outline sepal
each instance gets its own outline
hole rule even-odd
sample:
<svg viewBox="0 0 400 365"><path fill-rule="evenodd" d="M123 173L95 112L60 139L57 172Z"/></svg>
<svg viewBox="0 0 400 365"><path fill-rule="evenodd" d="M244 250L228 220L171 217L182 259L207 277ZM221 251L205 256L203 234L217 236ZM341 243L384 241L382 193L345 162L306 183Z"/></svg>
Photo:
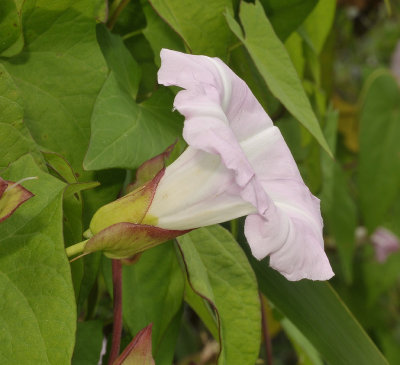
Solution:
<svg viewBox="0 0 400 365"><path fill-rule="evenodd" d="M95 235L106 228L115 224L123 222L138 224L142 223L145 218L147 224L157 224L157 217L145 217L151 204L159 182L165 171L165 166L154 176L152 180L128 194L100 208L94 215L90 224L90 230L93 235Z"/></svg>
<svg viewBox="0 0 400 365"><path fill-rule="evenodd" d="M127 189L127 193L129 193L144 185L155 178L157 174L165 168L166 163L165 163L168 158L176 145L177 141L176 141L168 147L167 147L165 151L158 155L146 161L137 169L136 174L136 179L134 183L128 185Z"/></svg>
<svg viewBox="0 0 400 365"><path fill-rule="evenodd" d="M121 222L110 226L98 233L88 240L82 253L87 254L98 251L103 251L104 255L113 259L121 259L130 258L135 255L146 250L190 231L191 230L169 230L150 225Z"/></svg>

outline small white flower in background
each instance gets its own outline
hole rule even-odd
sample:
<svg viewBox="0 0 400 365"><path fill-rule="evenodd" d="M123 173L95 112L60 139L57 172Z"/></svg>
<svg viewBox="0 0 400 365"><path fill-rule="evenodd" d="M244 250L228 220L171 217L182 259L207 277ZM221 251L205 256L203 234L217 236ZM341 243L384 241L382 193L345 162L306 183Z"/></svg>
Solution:
<svg viewBox="0 0 400 365"><path fill-rule="evenodd" d="M387 229L382 227L378 227L371 236L371 241L374 247L375 251L375 256L378 262L385 262L390 254L399 251L400 247L400 242L399 238Z"/></svg>

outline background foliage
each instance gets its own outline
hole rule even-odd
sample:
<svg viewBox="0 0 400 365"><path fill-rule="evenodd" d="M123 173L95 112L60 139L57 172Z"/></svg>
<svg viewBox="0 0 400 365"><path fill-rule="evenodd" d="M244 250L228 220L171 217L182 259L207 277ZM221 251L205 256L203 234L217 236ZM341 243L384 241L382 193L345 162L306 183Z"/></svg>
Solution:
<svg viewBox="0 0 400 365"><path fill-rule="evenodd" d="M181 136L183 117L171 111L175 91L157 85L156 78L161 47L219 57L243 78L284 135L307 185L322 201L326 248L336 275L329 283L304 281L291 283L268 267L268 260L256 261L249 254L240 219L227 225L203 228L145 252L137 263L123 269L123 342L125 346L139 330L153 322L153 355L157 364L260 364L268 357L263 342L272 341L274 364L400 364L400 251L389 256L385 262L377 262L370 237L377 228L385 227L400 237L400 67L399 24L400 8L397 2L370 0L262 0L250 1L228 0L79 0L2 0L0 4L0 176L13 182L30 175L40 177L22 184L36 195L0 225L0 362L6 364L97 364L104 340L110 338L112 321L111 261L96 253L69 264L63 248L82 240L82 235L96 209L116 198L141 163L157 154L179 138L172 160L185 148Z"/></svg>

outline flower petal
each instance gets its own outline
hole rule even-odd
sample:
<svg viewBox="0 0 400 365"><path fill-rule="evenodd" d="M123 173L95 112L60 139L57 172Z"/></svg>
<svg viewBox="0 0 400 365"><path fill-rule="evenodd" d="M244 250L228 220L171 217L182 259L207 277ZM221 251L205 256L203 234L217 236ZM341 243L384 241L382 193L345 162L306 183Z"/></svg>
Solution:
<svg viewBox="0 0 400 365"><path fill-rule="evenodd" d="M255 176L254 170L244 153L239 143L251 133L257 133L263 125L268 122L272 125L268 117L249 90L244 82L237 77L230 69L219 60L203 56L186 55L168 50L162 50L161 54L162 64L158 74L159 82L165 85L175 85L187 89L179 92L175 99L174 105L185 118L183 137L190 146L208 153L219 155L225 166L234 172L236 184L241 188L240 193L241 198L256 207L261 215L265 212L269 203L269 198ZM249 108L248 116L254 108L256 104L260 108L253 117L256 123L243 123L239 115L233 113ZM246 98L249 94L252 98ZM250 126L243 127L246 124Z"/></svg>
<svg viewBox="0 0 400 365"><path fill-rule="evenodd" d="M157 226L169 229L179 229L197 228L201 226L210 225L218 223L256 212L256 208L251 204L243 200L240 196L240 190L235 181L234 173L226 168L221 162L219 156L202 152L189 146L181 156L165 170L165 174L159 183L153 200L148 212L149 216L157 216Z"/></svg>

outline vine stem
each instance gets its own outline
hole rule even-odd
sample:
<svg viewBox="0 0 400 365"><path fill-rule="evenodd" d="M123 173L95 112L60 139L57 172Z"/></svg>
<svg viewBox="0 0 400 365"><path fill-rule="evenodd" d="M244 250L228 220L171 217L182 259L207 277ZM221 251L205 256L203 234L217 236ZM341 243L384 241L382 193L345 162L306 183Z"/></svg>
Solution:
<svg viewBox="0 0 400 365"><path fill-rule="evenodd" d="M118 357L120 349L121 338L122 332L122 264L120 260L116 260L112 259L112 269L113 291L113 322L112 343L108 363L108 365L112 365Z"/></svg>
<svg viewBox="0 0 400 365"><path fill-rule="evenodd" d="M259 293L259 295L261 306L262 326L262 331L264 339L264 344L266 355L266 363L267 365L271 365L273 364L272 351L272 345L271 340L268 329L268 323L265 311L265 307L263 298L261 293Z"/></svg>
<svg viewBox="0 0 400 365"><path fill-rule="evenodd" d="M109 30L113 30L112 29L117 21L118 18L123 9L127 6L130 1L131 0L122 0L111 16L108 22L107 21L107 26Z"/></svg>
<svg viewBox="0 0 400 365"><path fill-rule="evenodd" d="M70 257L83 252L83 250L88 240L86 240L70 246L65 249L67 257Z"/></svg>

